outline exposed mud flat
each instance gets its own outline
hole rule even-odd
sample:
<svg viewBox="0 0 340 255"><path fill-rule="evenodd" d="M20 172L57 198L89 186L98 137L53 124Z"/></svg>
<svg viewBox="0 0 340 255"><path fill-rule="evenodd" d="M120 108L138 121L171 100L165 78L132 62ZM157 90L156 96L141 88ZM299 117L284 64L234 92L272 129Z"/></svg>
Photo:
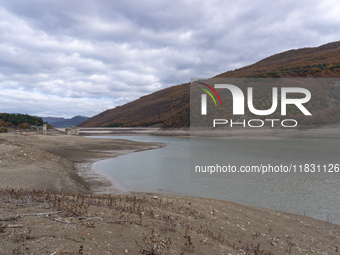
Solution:
<svg viewBox="0 0 340 255"><path fill-rule="evenodd" d="M107 194L87 194L106 186L106 191L111 192L109 183L88 171L93 161L136 151L161 147L162 145L154 143L142 143L124 140L79 137L62 135L38 135L31 133L22 134L0 134L0 141L0 254L51 254L55 255L68 254L339 254L340 240L340 226L331 223L293 214L248 206L226 201L203 198L153 194L131 194L127 195Z"/></svg>
<svg viewBox="0 0 340 255"><path fill-rule="evenodd" d="M91 164L96 161L142 150L159 148L164 145L153 143L144 143L131 141L120 139L112 139L92 138L62 135L42 135L29 132L18 134L0 134L0 188L21 188L31 190L33 189L59 193L63 192L84 193L91 193L94 189L110 186L110 182L102 176L97 175L91 171Z"/></svg>

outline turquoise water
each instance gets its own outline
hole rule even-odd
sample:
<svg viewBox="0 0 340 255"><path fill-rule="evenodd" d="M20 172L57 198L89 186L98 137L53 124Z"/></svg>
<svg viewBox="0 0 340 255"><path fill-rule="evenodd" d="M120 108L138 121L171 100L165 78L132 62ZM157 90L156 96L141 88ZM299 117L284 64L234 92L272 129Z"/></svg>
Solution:
<svg viewBox="0 0 340 255"><path fill-rule="evenodd" d="M109 136L113 138L126 139L137 141L156 142L167 144L163 148L139 152L97 162L92 166L95 171L109 177L117 188L123 191L165 192L184 195L206 197L232 201L249 205L300 214L340 224L340 173L269 173L265 174L257 173L222 173L216 174L194 173L195 165L226 165L230 164L238 168L242 165L287 165L314 164L318 165L339 164L340 140L286 140L282 141L236 140L215 140L152 136Z"/></svg>

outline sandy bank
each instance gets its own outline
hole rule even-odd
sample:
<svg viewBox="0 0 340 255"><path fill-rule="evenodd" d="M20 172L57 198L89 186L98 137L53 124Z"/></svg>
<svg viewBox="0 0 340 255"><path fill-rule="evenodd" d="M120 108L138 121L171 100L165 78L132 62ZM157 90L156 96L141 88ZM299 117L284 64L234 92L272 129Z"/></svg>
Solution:
<svg viewBox="0 0 340 255"><path fill-rule="evenodd" d="M28 132L20 134L0 134L0 171L1 175L0 184L0 188L4 188L8 187L12 188L35 189L46 190L50 192L74 192L90 193L92 189L104 186L108 186L111 184L102 177L97 176L90 172L92 162L112 157L141 150L158 148L163 145L152 143L144 143L118 139L107 139L60 135L40 135Z"/></svg>

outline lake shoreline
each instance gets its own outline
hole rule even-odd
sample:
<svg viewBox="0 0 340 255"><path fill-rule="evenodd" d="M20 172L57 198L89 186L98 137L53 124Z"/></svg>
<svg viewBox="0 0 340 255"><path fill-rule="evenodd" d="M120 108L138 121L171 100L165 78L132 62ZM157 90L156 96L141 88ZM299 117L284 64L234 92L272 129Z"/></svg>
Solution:
<svg viewBox="0 0 340 255"><path fill-rule="evenodd" d="M120 139L90 138L86 137L55 134L43 135L30 132L25 132L18 134L11 133L5 134L0 134L0 171L2 175L0 182L0 188L21 188L30 190L35 189L45 190L54 193L63 193L67 192L76 193L91 193L107 191L108 192L116 192L111 182L104 176L99 175L91 170L93 163L105 159L113 158L117 156L144 150L160 148L163 144L137 142ZM30 173L29 178L24 174L28 172Z"/></svg>
<svg viewBox="0 0 340 255"><path fill-rule="evenodd" d="M140 254L140 247L147 248L145 240L152 240L152 230L158 237L153 241L161 243L171 239L171 254L191 253L198 254L208 254L213 250L220 254L239 254L243 251L277 254L316 253L336 254L339 250L340 226L335 224L299 215L244 205L233 202L215 199L165 194L148 194L144 193L122 194L93 194L90 180L77 175L75 164L85 164L90 165L95 161L146 149L155 149L164 146L157 143L137 142L119 139L92 138L61 135L39 135L32 133L0 134L0 171L2 175L0 186L0 206L2 210L0 225L0 237L6 236L0 249L0 253L6 254L27 245L34 254L59 252L71 253L76 249L83 249L86 254L103 254L114 250L122 254L127 250L129 254ZM13 236L24 236L23 242L18 244ZM61 195L66 192L80 195ZM97 182L98 187L104 183Z"/></svg>

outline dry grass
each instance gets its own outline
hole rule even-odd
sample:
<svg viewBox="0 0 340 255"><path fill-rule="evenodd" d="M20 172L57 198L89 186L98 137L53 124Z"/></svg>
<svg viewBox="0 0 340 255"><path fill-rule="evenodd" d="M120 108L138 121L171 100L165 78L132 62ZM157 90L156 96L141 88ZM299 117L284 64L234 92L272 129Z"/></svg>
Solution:
<svg viewBox="0 0 340 255"><path fill-rule="evenodd" d="M300 216L275 212L263 209L248 207L224 201L185 197L156 197L149 195L116 195L52 194L42 191L31 191L8 189L1 189L0 194L0 254L127 254L207 254L299 254L314 253L337 254L338 249L340 226Z"/></svg>

